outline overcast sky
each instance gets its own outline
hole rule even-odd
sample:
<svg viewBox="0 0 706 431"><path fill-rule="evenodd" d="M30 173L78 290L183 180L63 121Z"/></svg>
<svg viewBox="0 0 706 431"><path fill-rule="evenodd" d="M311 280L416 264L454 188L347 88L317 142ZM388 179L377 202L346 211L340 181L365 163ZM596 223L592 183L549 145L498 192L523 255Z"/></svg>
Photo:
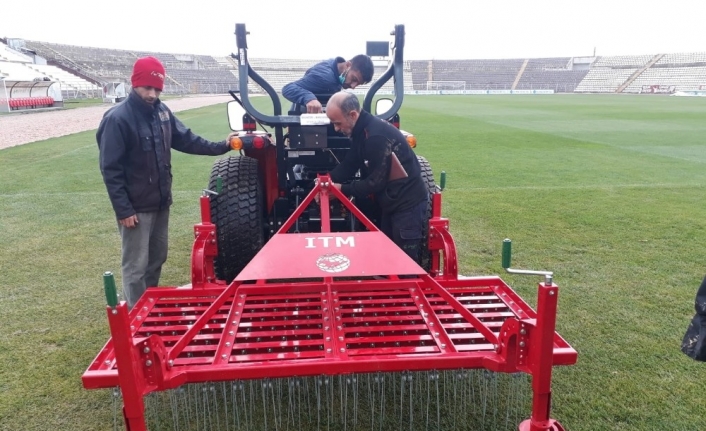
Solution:
<svg viewBox="0 0 706 431"><path fill-rule="evenodd" d="M706 0L541 0L427 1L365 0L221 0L177 1L148 0L88 1L3 0L0 9L0 36L85 46L176 53L227 55L236 50L234 33L235 23L245 23L250 33L248 40L250 57L321 59L338 55L348 58L365 51L365 41L391 40L389 34L396 24L404 24L406 32L405 59L453 59L557 57L591 56L596 48L597 55L647 54L706 51L706 32L703 28L703 20L706 15Z"/></svg>

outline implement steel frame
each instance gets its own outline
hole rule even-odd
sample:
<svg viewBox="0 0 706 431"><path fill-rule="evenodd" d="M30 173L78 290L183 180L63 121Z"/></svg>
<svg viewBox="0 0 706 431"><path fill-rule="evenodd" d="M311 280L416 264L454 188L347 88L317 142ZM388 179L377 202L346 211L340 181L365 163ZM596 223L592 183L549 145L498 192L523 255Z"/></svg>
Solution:
<svg viewBox="0 0 706 431"><path fill-rule="evenodd" d="M217 254L215 225L211 222L209 196L200 197L201 222L194 226L195 238L192 253L192 283L186 286L149 288L130 312L124 300L106 308L111 337L81 378L86 389L120 387L124 399L123 414L127 431L147 431L143 400L147 394L199 382L362 373L482 368L503 373L523 372L531 375L533 396L531 417L519 425L519 431L564 430L558 422L550 418L552 368L556 365L571 365L577 361L577 353L555 330L558 288L553 282L539 283L536 312L498 277L458 277L455 243L448 230L449 221L441 216L441 192L433 195L428 244L432 255L431 271L427 274L369 221L337 188L331 186L329 175L321 175L317 185L269 242L230 284L216 278L213 263ZM316 197L320 198L322 235L326 246L337 244L336 253L321 254L319 250L291 250L292 244L304 241L306 249L316 248L312 234L287 233L301 214ZM337 197L370 232L330 232L329 203L331 196ZM300 260L299 276L291 277L292 268L280 264L289 254ZM369 255L375 250L387 257L384 267ZM305 264L317 255L319 267Z"/></svg>

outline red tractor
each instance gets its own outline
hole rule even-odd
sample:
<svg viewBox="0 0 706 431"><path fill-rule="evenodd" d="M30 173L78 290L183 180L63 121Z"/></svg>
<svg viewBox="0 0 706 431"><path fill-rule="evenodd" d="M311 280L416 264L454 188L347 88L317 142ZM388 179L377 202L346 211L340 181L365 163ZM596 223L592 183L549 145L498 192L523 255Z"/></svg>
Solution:
<svg viewBox="0 0 706 431"><path fill-rule="evenodd" d="M216 260L216 273L219 278L230 282L245 266L289 217L311 190L318 175L328 173L345 157L351 142L345 135L336 132L324 114L314 115L302 114L298 106L293 105L286 115L282 115L282 103L274 88L249 65L245 24L236 24L237 54L233 54L239 65L239 99L235 92L231 92L235 100L229 103L228 109L230 128L241 133L233 144L242 154L221 159L214 164L208 188L218 194L211 199L211 211L218 237L218 256ZM393 77L395 99L381 99L377 101L375 114L399 128L400 121L399 112L404 96L403 73L404 25L397 25L394 31L393 59L388 68L371 86L364 99L362 108L371 113L371 105L378 90ZM356 231L365 229L340 202L334 201L331 205L331 222L333 231ZM292 232L320 231L320 208L314 205L304 211L292 228ZM261 113L252 103L248 91L249 78L264 89L271 100L275 115ZM355 200L355 205L375 224L379 219L379 210L373 198ZM431 195L436 191L432 169L424 157L418 156L424 180ZM429 269L428 237L422 238L422 267ZM412 147L416 147L416 137L402 130ZM316 95L324 106L330 95ZM273 127L273 132L264 131L265 126ZM431 200L426 214L431 217ZM262 130L257 130L258 123Z"/></svg>
<svg viewBox="0 0 706 431"><path fill-rule="evenodd" d="M219 160L213 168L209 188L200 199L201 221L194 226L191 283L179 286L150 286L131 310L118 298L112 273L104 274L110 337L81 378L86 389L113 388L122 399L122 414L127 431L148 431L148 422L157 423L152 429L221 429L221 424L233 424L239 429L359 429L357 425L378 429L487 429L490 422L524 431L563 431L561 424L550 417L552 367L575 364L578 354L555 330L559 289L550 272L510 269L510 240L503 242L503 267L507 272L542 276L534 309L498 276L463 276L458 273L456 245L441 211L442 193L435 185L427 162L420 158L432 195L423 266L418 265L375 226L375 202L351 201L333 186L328 172L345 154L349 142L312 118L294 114L282 115L279 96L248 64L245 25L236 25L242 103L245 113L230 105L232 123L243 119L238 142L243 154ZM531 404L517 418L485 408L500 401L494 396L471 397L497 387L495 376L514 376L531 375ZM369 111L375 92L393 76L396 97L380 117L394 122L403 98L402 69L403 26L395 27L394 61L366 95L363 108ZM260 113L248 98L248 77L263 87L273 101L274 116ZM172 413L147 415L147 396L170 391L165 400ZM503 392L512 395L504 407L516 408L516 385ZM254 129L256 123L274 127L274 135Z"/></svg>

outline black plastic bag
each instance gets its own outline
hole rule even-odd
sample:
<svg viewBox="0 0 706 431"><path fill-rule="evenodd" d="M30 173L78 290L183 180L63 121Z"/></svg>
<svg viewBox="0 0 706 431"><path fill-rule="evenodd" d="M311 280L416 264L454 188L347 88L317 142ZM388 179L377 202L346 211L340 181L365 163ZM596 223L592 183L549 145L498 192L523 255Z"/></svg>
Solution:
<svg viewBox="0 0 706 431"><path fill-rule="evenodd" d="M695 300L695 308L696 312L683 338L681 349L683 353L695 360L706 362L706 276L697 292Z"/></svg>

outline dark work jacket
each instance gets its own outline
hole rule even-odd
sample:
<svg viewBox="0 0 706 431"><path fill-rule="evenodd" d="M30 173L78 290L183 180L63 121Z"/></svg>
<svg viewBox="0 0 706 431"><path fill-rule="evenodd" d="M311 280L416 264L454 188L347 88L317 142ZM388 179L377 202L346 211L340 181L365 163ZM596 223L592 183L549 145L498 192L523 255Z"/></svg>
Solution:
<svg viewBox="0 0 706 431"><path fill-rule="evenodd" d="M196 135L175 117L166 105L158 101L152 106L143 101L136 92L132 91L126 99L108 110L103 116L96 134L99 151L99 165L110 200L118 220L129 217L139 212L149 212L167 209L172 203L171 148L190 154L211 155L223 155L231 149L225 140L217 143L206 140Z"/></svg>
<svg viewBox="0 0 706 431"><path fill-rule="evenodd" d="M421 168L414 152L400 131L388 122L377 118L365 111L361 111L358 119L352 131L352 144L343 161L329 173L335 183L340 183L353 177L358 169L363 168L367 173L366 177L342 185L342 192L347 195L360 196L374 195L384 214L407 210L428 198L428 191L421 176ZM388 181L391 165L391 154L393 150L409 177Z"/></svg>
<svg viewBox="0 0 706 431"><path fill-rule="evenodd" d="M304 105L312 100L317 99L316 95L331 95L341 90L342 86L339 79L338 64L346 61L341 57L338 57L320 62L308 69L303 77L298 80L285 85L282 89L282 95L288 100L297 104ZM323 99L328 101L328 96Z"/></svg>
<svg viewBox="0 0 706 431"><path fill-rule="evenodd" d="M704 277L695 297L695 313L691 321L683 338L681 349L683 353L696 360L701 361L706 361L706 277Z"/></svg>

